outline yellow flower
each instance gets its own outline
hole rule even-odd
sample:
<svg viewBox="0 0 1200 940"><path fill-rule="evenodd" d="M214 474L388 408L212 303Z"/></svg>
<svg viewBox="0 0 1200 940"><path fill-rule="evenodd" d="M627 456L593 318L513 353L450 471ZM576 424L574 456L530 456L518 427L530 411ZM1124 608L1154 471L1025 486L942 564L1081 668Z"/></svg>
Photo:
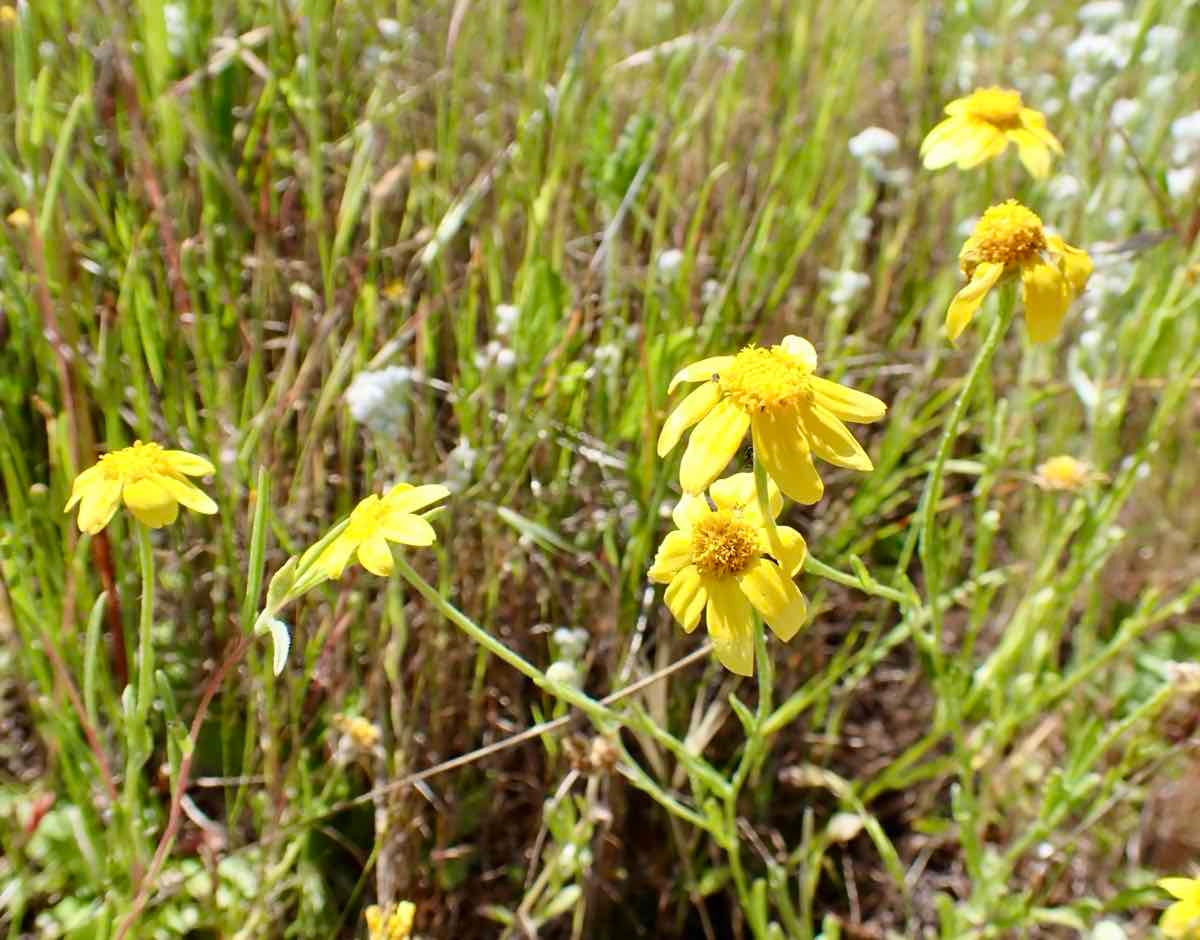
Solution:
<svg viewBox="0 0 1200 940"><path fill-rule="evenodd" d="M122 501L139 521L153 529L175 522L180 504L203 514L215 514L218 508L211 498L188 480L186 476L202 476L214 473L214 466L206 458L181 450L165 450L159 444L136 441L132 446L104 454L96 464L79 474L74 482L71 496L64 511L69 512L79 503L78 526L84 533L95 534L106 526Z"/></svg>
<svg viewBox="0 0 1200 940"><path fill-rule="evenodd" d="M1033 481L1042 490L1069 491L1077 491L1087 484L1103 477L1086 462L1067 455L1061 455L1050 458L1038 465Z"/></svg>
<svg viewBox="0 0 1200 940"><path fill-rule="evenodd" d="M368 720L360 716L348 715L339 713L334 716L333 723L337 730L347 738L354 747L364 751L372 751L381 741L381 732L379 728Z"/></svg>
<svg viewBox="0 0 1200 940"><path fill-rule="evenodd" d="M1026 325L1034 343L1046 342L1058 335L1062 319L1070 303L1085 287L1094 266L1087 252L1069 245L1057 236L1046 233L1040 218L1026 207L1011 199L1004 203L990 207L981 218L960 251L960 267L969 282L957 292L948 310L945 326L948 339L955 340L970 322L986 295L1003 277L1020 275Z"/></svg>
<svg viewBox="0 0 1200 940"><path fill-rule="evenodd" d="M436 538L432 525L417 512L450 495L449 490L440 484L415 486L399 482L382 497L372 494L361 501L353 511L344 530L322 551L313 564L333 580L339 578L353 555L370 572L382 577L390 576L394 563L389 541L420 547L432 545Z"/></svg>
<svg viewBox="0 0 1200 940"><path fill-rule="evenodd" d="M11 212L6 216L6 222L15 229L25 229L29 227L32 221L31 217L28 211L23 208L19 207Z"/></svg>
<svg viewBox="0 0 1200 940"><path fill-rule="evenodd" d="M792 580L804 564L807 544L797 530L783 525L776 528L778 541L774 549L757 501L753 473L741 473L715 482L708 491L715 508L702 496L685 495L674 509L673 520L678 528L664 537L648 575L653 582L667 584L665 600L674 617L690 634L706 610L708 632L719 660L728 670L740 675L752 675L754 666L753 609L757 610L776 635L786 643L799 631L807 617L807 601ZM782 510L782 496L773 482L767 485L772 519Z"/></svg>
<svg viewBox="0 0 1200 940"><path fill-rule="evenodd" d="M680 479L685 493L699 494L722 473L750 430L756 456L789 498L808 505L820 500L824 486L813 464L813 454L839 466L868 472L874 468L872 462L842 421L869 423L883 418L887 406L875 397L816 376L817 354L810 342L797 336L786 336L779 346L745 348L735 356L718 356L699 361L677 372L670 385L671 392L681 382L704 382L678 405L664 424L656 450L661 458L674 448L686 430L696 424L681 462Z"/></svg>
<svg viewBox="0 0 1200 940"><path fill-rule="evenodd" d="M365 914L370 940L409 940L415 919L415 907L412 902L403 901L398 904L384 907L373 905L367 908Z"/></svg>
<svg viewBox="0 0 1200 940"><path fill-rule="evenodd" d="M950 102L945 108L946 118L932 129L922 143L920 151L925 167L933 171L955 163L960 169L969 169L1001 154L1010 142L1016 144L1021 162L1034 177L1041 179L1049 174L1053 153L1061 155L1063 151L1058 139L1048 130L1043 113L1024 107L1020 92L998 88L985 88Z"/></svg>
<svg viewBox="0 0 1200 940"><path fill-rule="evenodd" d="M1164 934L1173 940L1183 940L1183 938L1200 938L1200 880L1180 877L1168 877L1158 881L1159 886L1177 900L1166 909L1160 920L1159 925Z"/></svg>
<svg viewBox="0 0 1200 940"><path fill-rule="evenodd" d="M4 4L0 6L0 25L6 26L10 26L16 23L18 18L17 12L13 6L8 4Z"/></svg>

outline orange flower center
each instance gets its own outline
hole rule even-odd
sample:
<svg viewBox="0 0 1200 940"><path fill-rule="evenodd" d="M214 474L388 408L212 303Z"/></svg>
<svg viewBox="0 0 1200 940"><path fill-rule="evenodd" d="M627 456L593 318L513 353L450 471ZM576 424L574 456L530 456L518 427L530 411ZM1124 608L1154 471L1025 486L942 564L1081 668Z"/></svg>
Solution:
<svg viewBox="0 0 1200 940"><path fill-rule="evenodd" d="M970 117L990 124L1002 130L1012 130L1021 126L1021 112L1023 104L1020 92L998 88L977 89L964 100L964 111Z"/></svg>
<svg viewBox="0 0 1200 940"><path fill-rule="evenodd" d="M1035 260L1047 246L1042 220L1033 212L1013 199L989 208L982 216L964 247L962 258L964 271L983 261L1007 265L1021 265Z"/></svg>
<svg viewBox="0 0 1200 940"><path fill-rule="evenodd" d="M129 483L155 476L171 476L175 475L162 447L155 443L142 443L139 439L131 446L102 455L98 462L106 479Z"/></svg>
<svg viewBox="0 0 1200 940"><path fill-rule="evenodd" d="M704 574L720 577L736 576L745 572L763 553L756 530L731 511L719 509L699 521L693 530L690 550L691 562Z"/></svg>
<svg viewBox="0 0 1200 940"><path fill-rule="evenodd" d="M806 364L779 346L767 348L750 346L744 349L735 356L732 364L719 375L721 393L747 413L781 410L794 405L802 400L812 400L812 394L809 381L810 370Z"/></svg>

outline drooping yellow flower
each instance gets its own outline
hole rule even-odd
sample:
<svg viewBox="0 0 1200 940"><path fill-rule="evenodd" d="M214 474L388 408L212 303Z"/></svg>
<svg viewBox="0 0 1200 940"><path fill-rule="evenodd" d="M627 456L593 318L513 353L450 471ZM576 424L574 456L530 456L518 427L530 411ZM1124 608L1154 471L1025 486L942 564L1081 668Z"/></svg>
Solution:
<svg viewBox="0 0 1200 940"><path fill-rule="evenodd" d="M950 102L945 108L946 118L932 129L921 144L920 152L925 168L935 170L953 164L962 169L972 168L1002 153L1010 142L1016 145L1021 162L1035 178L1042 179L1048 175L1053 154L1062 155L1062 145L1047 128L1045 118L1041 112L1025 107L1018 91L987 87Z"/></svg>
<svg viewBox="0 0 1200 940"><path fill-rule="evenodd" d="M213 463L202 457L182 450L166 450L157 444L136 441L131 446L104 454L96 464L79 474L74 482L71 496L64 511L69 512L79 503L78 525L82 532L94 534L106 527L122 501L139 521L153 529L175 522L180 504L203 514L217 513L217 506L210 497L188 480L186 476L202 476L214 473Z"/></svg>
<svg viewBox="0 0 1200 940"><path fill-rule="evenodd" d="M1038 465L1033 479L1035 484L1043 490L1076 492L1089 483L1103 478L1102 474L1097 473L1090 464L1068 455L1061 455L1050 458Z"/></svg>
<svg viewBox="0 0 1200 940"><path fill-rule="evenodd" d="M415 917L415 905L408 901L403 901L398 904L381 907L377 905L370 905L365 912L365 917L368 928L370 940L410 940Z"/></svg>
<svg viewBox="0 0 1200 940"><path fill-rule="evenodd" d="M740 675L752 675L754 667L753 609L757 610L774 633L786 643L802 628L807 616L807 601L792 580L804 564L807 545L799 532L787 526L777 526L775 547L758 504L753 473L740 473L713 483L708 491L715 508L701 495L684 495L672 513L677 528L664 537L648 575L653 582L667 584L665 600L674 617L690 634L706 611L708 632L719 660L728 670ZM782 496L773 482L768 487L772 520L782 509Z"/></svg>
<svg viewBox="0 0 1200 940"><path fill-rule="evenodd" d="M1047 342L1058 335L1063 317L1071 302L1085 287L1093 268L1089 254L1044 231L1042 221L1034 212L1012 199L987 209L960 251L960 268L969 281L955 296L948 310L945 327L948 338L954 341L968 325L988 293L1002 278L1020 275L1026 326L1034 343Z"/></svg>
<svg viewBox="0 0 1200 940"><path fill-rule="evenodd" d="M313 564L331 579L339 578L353 555L370 572L382 577L390 576L395 563L389 541L417 547L429 546L437 539L431 524L418 512L449 495L449 489L439 484L415 486L399 482L382 497L373 494L363 499L353 511L344 530L323 549Z"/></svg>
<svg viewBox="0 0 1200 940"><path fill-rule="evenodd" d="M1158 886L1177 900L1167 908L1160 919L1159 925L1164 934L1173 940L1193 940L1200 937L1200 879L1177 877L1169 877L1158 880Z"/></svg>
<svg viewBox="0 0 1200 940"><path fill-rule="evenodd" d="M787 497L807 505L819 501L824 487L813 463L813 454L835 465L862 471L873 470L872 461L842 422L870 423L883 418L887 406L875 397L816 376L817 354L810 342L797 336L786 336L779 346L745 348L736 355L707 358L682 369L670 382L671 392L680 382L704 382L674 409L661 431L656 452L662 458L674 448L688 428L694 427L681 463L680 478L685 493L699 494L723 472L749 429L756 455Z"/></svg>

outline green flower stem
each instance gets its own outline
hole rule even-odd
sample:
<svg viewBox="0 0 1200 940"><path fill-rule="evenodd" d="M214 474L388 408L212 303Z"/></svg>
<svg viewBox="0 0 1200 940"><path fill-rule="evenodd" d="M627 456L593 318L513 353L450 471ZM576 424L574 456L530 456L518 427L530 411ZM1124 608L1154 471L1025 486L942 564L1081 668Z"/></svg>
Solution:
<svg viewBox="0 0 1200 940"><path fill-rule="evenodd" d="M941 498L946 463L973 394L1014 318L1016 303L1015 288L1011 285L1003 290L999 312L995 316L957 396L939 442L932 468L924 489L920 510L919 553L925 578L926 593L930 600L931 628L927 651L934 664L940 663L943 619L940 606L932 602L941 594L943 566L936 526L937 508Z"/></svg>
<svg viewBox="0 0 1200 940"><path fill-rule="evenodd" d="M804 568L806 572L828 580L861 590L865 593L887 599L904 608L912 599L902 592L873 580L868 580L861 576L836 569L808 554L805 559Z"/></svg>
<svg viewBox="0 0 1200 940"><path fill-rule="evenodd" d="M478 644L534 682L539 688L582 711L602 733L627 723L637 727L636 714L630 717L619 714L571 686L551 681L545 673L516 653L477 624L448 601L401 557L395 557L396 571L444 616ZM660 787L632 757L617 736L613 735L610 741L621 756L620 772L639 788L670 812L696 827L711 833L714 829L709 819L684 805Z"/></svg>
<svg viewBox="0 0 1200 940"><path fill-rule="evenodd" d="M155 588L155 567L149 529L138 521L133 526L138 549L142 588L139 614L138 647L135 665L136 671L136 695L131 704L126 706L126 757L124 787L124 807L129 820L131 839L131 853L134 859L144 860L145 848L141 826L141 771L150 754L152 743L148 720L153 695L154 652L152 635Z"/></svg>

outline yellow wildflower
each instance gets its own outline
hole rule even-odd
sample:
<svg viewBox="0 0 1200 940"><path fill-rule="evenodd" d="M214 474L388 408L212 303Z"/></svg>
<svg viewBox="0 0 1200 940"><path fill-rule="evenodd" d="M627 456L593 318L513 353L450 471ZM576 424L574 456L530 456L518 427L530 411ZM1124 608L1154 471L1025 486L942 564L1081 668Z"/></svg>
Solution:
<svg viewBox="0 0 1200 940"><path fill-rule="evenodd" d="M6 222L12 227L19 230L28 228L31 224L32 220L28 211L23 208L19 207L11 212L6 216Z"/></svg>
<svg viewBox="0 0 1200 940"><path fill-rule="evenodd" d="M1045 232L1041 218L1026 207L1012 199L987 209L960 251L960 267L969 282L957 292L948 310L945 327L948 338L955 341L970 322L986 295L1003 277L1020 275L1026 325L1032 340L1037 343L1049 341L1058 335L1062 319L1070 303L1085 287L1094 266L1087 252L1069 245L1059 237Z"/></svg>
<svg viewBox="0 0 1200 940"><path fill-rule="evenodd" d="M4 4L0 6L0 25L6 26L10 26L16 23L18 18L17 12L13 6L8 4Z"/></svg>
<svg viewBox="0 0 1200 940"><path fill-rule="evenodd" d="M1061 455L1050 458L1038 465L1033 482L1043 490L1065 491L1076 492L1087 484L1102 478L1088 463L1067 455Z"/></svg>
<svg viewBox="0 0 1200 940"><path fill-rule="evenodd" d="M1062 155L1062 145L1048 129L1043 113L1024 106L1019 91L987 87L950 102L945 108L946 118L931 130L922 143L920 151L925 167L934 171L954 163L961 169L969 169L1001 154L1010 142L1016 144L1021 162L1034 177L1042 179L1048 175L1053 154Z"/></svg>
<svg viewBox="0 0 1200 940"><path fill-rule="evenodd" d="M1160 920L1159 925L1164 934L1173 940L1183 940L1183 938L1200 938L1200 880L1180 877L1169 877L1158 880L1158 886L1167 892L1177 900L1166 909Z"/></svg>
<svg viewBox="0 0 1200 940"><path fill-rule="evenodd" d="M439 484L415 486L399 482L382 497L372 494L361 501L353 511L345 529L322 551L313 564L333 580L339 578L353 555L371 573L384 577L391 574L394 563L389 541L419 547L431 545L437 539L433 528L419 511L448 496L450 490Z"/></svg>
<svg viewBox="0 0 1200 940"><path fill-rule="evenodd" d="M407 900L397 904L384 907L373 905L367 908L365 914L370 940L410 940L415 917L415 905Z"/></svg>
<svg viewBox="0 0 1200 940"><path fill-rule="evenodd" d="M217 506L210 497L188 480L186 476L202 476L214 473L213 463L202 457L182 450L166 450L157 444L136 441L131 446L104 454L96 464L79 474L74 482L71 496L64 511L69 512L79 503L78 525L83 532L94 535L106 526L122 501L139 521L153 529L175 522L180 504L203 514L217 513Z"/></svg>
<svg viewBox="0 0 1200 940"><path fill-rule="evenodd" d="M355 748L364 751L372 751L381 741L381 732L379 728L368 720L360 716L340 714L334 716L333 722L338 731L346 737Z"/></svg>
<svg viewBox="0 0 1200 940"><path fill-rule="evenodd" d="M706 610L708 632L719 660L728 670L740 675L752 675L754 667L753 609L757 610L776 635L786 643L802 628L807 616L807 601L792 580L804 564L807 545L798 530L779 525L774 548L758 503L753 473L742 473L717 481L708 489L714 509L703 496L685 495L674 509L673 520L678 528L664 537L648 575L653 582L666 584L665 601L675 618L690 634ZM782 496L774 483L768 483L771 518L782 509Z"/></svg>
<svg viewBox="0 0 1200 940"><path fill-rule="evenodd" d="M816 376L817 354L810 342L797 336L786 336L780 345L769 347L747 347L737 354L707 358L682 369L671 381L670 391L682 382L704 382L676 407L661 430L656 451L661 458L673 449L687 429L696 425L684 454L679 475L685 493L699 494L723 472L749 429L756 455L786 496L802 503L813 504L822 497L823 484L813 464L813 454L839 466L868 472L874 468L872 462L842 421L866 423L881 419L887 406L875 397Z"/></svg>

